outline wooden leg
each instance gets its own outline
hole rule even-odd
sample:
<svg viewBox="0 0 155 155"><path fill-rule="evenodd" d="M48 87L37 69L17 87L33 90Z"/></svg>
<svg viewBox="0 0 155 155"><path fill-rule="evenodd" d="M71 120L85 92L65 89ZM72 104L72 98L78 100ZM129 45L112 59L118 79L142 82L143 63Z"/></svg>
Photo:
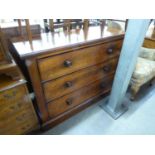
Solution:
<svg viewBox="0 0 155 155"><path fill-rule="evenodd" d="M134 85L133 85L131 87L131 95L130 99L131 101L135 100L135 98L140 88L140 86Z"/></svg>

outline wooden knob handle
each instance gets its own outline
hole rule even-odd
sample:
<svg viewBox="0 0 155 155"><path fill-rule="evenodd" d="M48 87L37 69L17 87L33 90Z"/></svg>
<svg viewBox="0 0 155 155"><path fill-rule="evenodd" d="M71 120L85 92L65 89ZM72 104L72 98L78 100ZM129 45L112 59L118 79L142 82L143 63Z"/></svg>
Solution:
<svg viewBox="0 0 155 155"><path fill-rule="evenodd" d="M100 86L102 89L106 87L106 83L105 82L101 82Z"/></svg>
<svg viewBox="0 0 155 155"><path fill-rule="evenodd" d="M110 65L108 66L104 66L103 69L105 72L109 72L111 70L111 66Z"/></svg>
<svg viewBox="0 0 155 155"><path fill-rule="evenodd" d="M71 105L73 103L72 99L67 99L66 102L67 105Z"/></svg>
<svg viewBox="0 0 155 155"><path fill-rule="evenodd" d="M68 88L72 86L74 84L70 81L69 81L65 83L65 86Z"/></svg>
<svg viewBox="0 0 155 155"><path fill-rule="evenodd" d="M113 48L108 48L107 52L108 54L112 54L113 52Z"/></svg>
<svg viewBox="0 0 155 155"><path fill-rule="evenodd" d="M113 54L115 46L116 45L111 45L107 50L108 55L109 54Z"/></svg>
<svg viewBox="0 0 155 155"><path fill-rule="evenodd" d="M72 66L72 62L70 60L66 60L65 62L64 60L64 65L65 67L69 67Z"/></svg>

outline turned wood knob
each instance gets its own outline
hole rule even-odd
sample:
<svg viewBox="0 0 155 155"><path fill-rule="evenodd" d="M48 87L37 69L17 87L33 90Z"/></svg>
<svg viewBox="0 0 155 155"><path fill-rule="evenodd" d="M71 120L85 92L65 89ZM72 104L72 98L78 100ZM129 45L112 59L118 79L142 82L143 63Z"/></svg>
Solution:
<svg viewBox="0 0 155 155"><path fill-rule="evenodd" d="M111 45L107 50L108 55L109 54L113 54L115 46L116 45Z"/></svg>
<svg viewBox="0 0 155 155"><path fill-rule="evenodd" d="M113 48L108 48L107 52L108 54L112 54L113 52Z"/></svg>
<svg viewBox="0 0 155 155"><path fill-rule="evenodd" d="M105 82L101 82L100 86L102 89L106 87L106 83Z"/></svg>
<svg viewBox="0 0 155 155"><path fill-rule="evenodd" d="M67 105L71 105L73 103L72 99L67 99L66 102Z"/></svg>
<svg viewBox="0 0 155 155"><path fill-rule="evenodd" d="M109 66L104 66L103 69L105 72L109 72L111 69L111 67Z"/></svg>
<svg viewBox="0 0 155 155"><path fill-rule="evenodd" d="M64 65L65 67L69 67L72 66L72 62L70 60L66 60L65 62L64 60Z"/></svg>
<svg viewBox="0 0 155 155"><path fill-rule="evenodd" d="M68 88L72 86L74 84L70 81L69 81L65 83L65 86Z"/></svg>

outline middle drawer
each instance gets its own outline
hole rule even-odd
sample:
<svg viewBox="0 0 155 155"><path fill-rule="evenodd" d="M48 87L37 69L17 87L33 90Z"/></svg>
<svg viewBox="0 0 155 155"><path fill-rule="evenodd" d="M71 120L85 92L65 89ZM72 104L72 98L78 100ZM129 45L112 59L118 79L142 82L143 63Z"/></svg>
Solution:
<svg viewBox="0 0 155 155"><path fill-rule="evenodd" d="M109 60L101 64L83 69L81 70L57 79L47 82L43 84L43 88L45 96L46 102L48 102L62 96L72 92L80 88L90 84L95 81L101 79L110 74L112 74L115 72L118 60L118 57L115 58L110 60Z"/></svg>

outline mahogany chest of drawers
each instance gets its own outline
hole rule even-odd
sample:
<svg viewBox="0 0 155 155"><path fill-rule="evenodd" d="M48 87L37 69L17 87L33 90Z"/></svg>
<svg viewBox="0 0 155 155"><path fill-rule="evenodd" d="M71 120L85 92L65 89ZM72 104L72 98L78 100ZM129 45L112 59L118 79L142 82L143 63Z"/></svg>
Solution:
<svg viewBox="0 0 155 155"><path fill-rule="evenodd" d="M32 41L31 45L33 49L30 48L30 44L27 42L16 42L11 45L12 52L16 58L18 64L23 64L23 68L25 69L25 74L30 79L29 83L31 83L36 97L38 108L38 112L40 116L42 123L42 127L45 128L48 126L53 126L59 123L68 118L79 111L90 105L95 101L102 98L110 92L121 49L124 35L121 33L116 34L108 33L103 36L96 32L95 34L96 36L85 37L80 34L76 34L77 36L74 36L75 34L71 34L68 38L63 37L61 34L53 36L51 33L41 35L41 38ZM80 37L75 42L74 38L76 37ZM88 33L94 33L93 31Z"/></svg>
<svg viewBox="0 0 155 155"><path fill-rule="evenodd" d="M12 134L23 134L33 131L31 130L36 130L39 126L37 117L33 107L33 105L30 98L27 90L26 81L22 79L20 80L11 80L13 79L7 76L0 75L0 134Z"/></svg>

